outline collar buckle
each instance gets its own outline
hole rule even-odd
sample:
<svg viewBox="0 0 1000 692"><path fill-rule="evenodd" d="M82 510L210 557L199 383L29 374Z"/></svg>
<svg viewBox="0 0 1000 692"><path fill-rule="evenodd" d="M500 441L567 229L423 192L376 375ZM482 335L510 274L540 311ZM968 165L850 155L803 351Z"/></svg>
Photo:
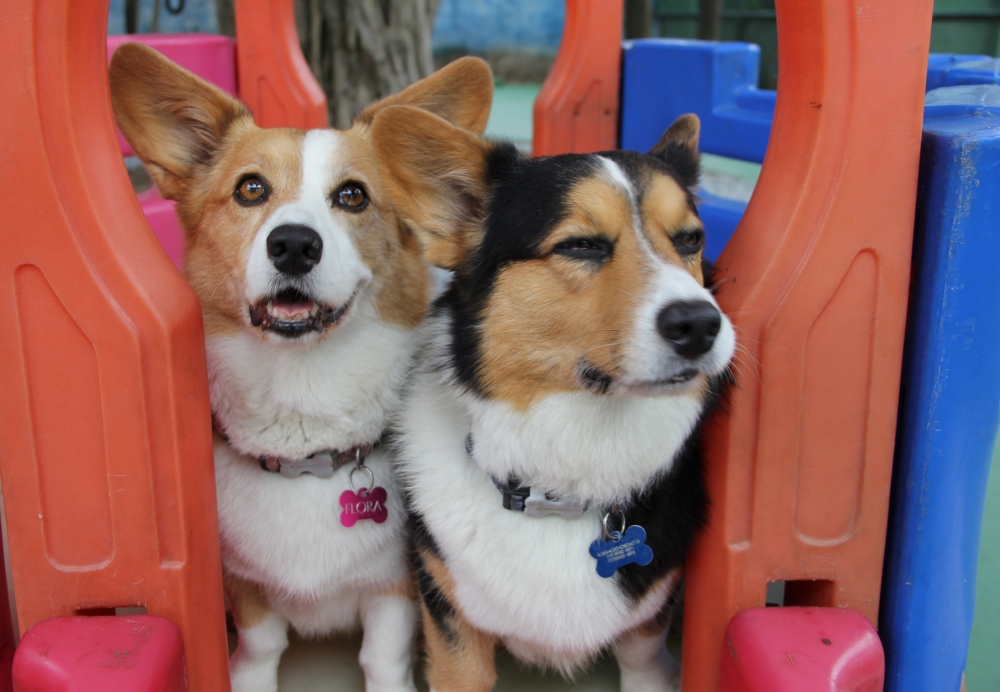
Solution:
<svg viewBox="0 0 1000 692"><path fill-rule="evenodd" d="M524 502L524 514L533 517L540 517L554 514L567 519L574 519L582 517L587 509L589 503L573 498L555 500L549 499L545 493L535 488L530 488L530 494Z"/></svg>

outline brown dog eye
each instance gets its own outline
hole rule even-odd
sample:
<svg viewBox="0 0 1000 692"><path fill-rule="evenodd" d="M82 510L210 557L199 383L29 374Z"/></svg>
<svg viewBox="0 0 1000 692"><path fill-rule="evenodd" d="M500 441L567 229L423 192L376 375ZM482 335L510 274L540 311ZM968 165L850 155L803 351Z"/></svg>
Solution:
<svg viewBox="0 0 1000 692"><path fill-rule="evenodd" d="M267 194L267 188L264 182L259 178L254 176L250 176L242 180L237 187L235 194L236 200L242 204L247 205L251 205L263 202L266 198Z"/></svg>
<svg viewBox="0 0 1000 692"><path fill-rule="evenodd" d="M363 188L359 185L355 183L347 183L336 192L334 198L335 204L349 211L360 211L366 207L369 201Z"/></svg>
<svg viewBox="0 0 1000 692"><path fill-rule="evenodd" d="M613 243L608 239L600 236L592 237L576 237L565 240L553 247L552 254L563 256L571 259L592 262L602 263L612 256L614 248Z"/></svg>
<svg viewBox="0 0 1000 692"><path fill-rule="evenodd" d="M671 239L678 252L682 257L696 254L703 249L705 239L703 230L698 229L689 231L682 231L674 235Z"/></svg>

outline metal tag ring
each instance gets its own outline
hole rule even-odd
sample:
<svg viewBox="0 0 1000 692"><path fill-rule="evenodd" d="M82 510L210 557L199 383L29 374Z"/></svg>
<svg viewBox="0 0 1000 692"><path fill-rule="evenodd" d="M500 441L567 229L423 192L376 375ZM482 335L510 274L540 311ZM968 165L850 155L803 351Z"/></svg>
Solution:
<svg viewBox="0 0 1000 692"><path fill-rule="evenodd" d="M368 473L369 479L369 484L367 487L363 487L361 493L365 494L373 488L375 484L374 473L370 468L363 464L359 464L352 468L349 475L349 480L352 491L359 492L355 486L353 478L354 474L358 471L364 471Z"/></svg>
<svg viewBox="0 0 1000 692"><path fill-rule="evenodd" d="M605 540L617 540L625 533L626 527L625 513L616 506L618 505L613 505L611 509L602 517L602 527ZM615 514L620 520L621 527L619 531L613 533L609 528L609 519ZM617 537L613 534L617 533Z"/></svg>

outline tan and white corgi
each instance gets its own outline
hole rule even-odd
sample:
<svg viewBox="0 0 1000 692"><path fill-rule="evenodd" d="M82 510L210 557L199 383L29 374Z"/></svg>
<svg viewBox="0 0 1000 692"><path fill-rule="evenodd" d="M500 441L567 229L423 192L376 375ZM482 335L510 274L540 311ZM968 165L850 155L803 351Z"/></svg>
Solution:
<svg viewBox="0 0 1000 692"><path fill-rule="evenodd" d="M610 646L620 663L622 691L647 692L677 689L677 668L664 647L670 611L689 545L707 515L698 430L726 380L735 345L734 330L705 284L704 232L690 191L697 181L699 122L695 116L681 117L648 154L621 151L524 159L511 144L489 142L408 106L383 109L373 120L372 141L389 197L425 247L428 258L455 276L426 319L426 348L401 411L395 441L399 470L410 503L431 688L437 692L485 692L495 683L494 647L500 642L519 659L571 674Z"/></svg>
<svg viewBox="0 0 1000 692"><path fill-rule="evenodd" d="M360 658L368 691L414 690L410 651L418 617L409 571L405 507L380 438L409 371L432 284L418 241L387 200L370 145L371 119L385 107L402 104L428 109L458 127L484 131L494 88L488 66L475 58L463 59L362 112L349 130L260 129L242 104L141 44L126 44L115 53L110 69L113 104L119 127L149 170L162 196L173 200L186 235L185 272L202 305L212 405L219 516L227 594L240 639L230 665L234 692L273 691L289 625L305 636L364 628Z"/></svg>

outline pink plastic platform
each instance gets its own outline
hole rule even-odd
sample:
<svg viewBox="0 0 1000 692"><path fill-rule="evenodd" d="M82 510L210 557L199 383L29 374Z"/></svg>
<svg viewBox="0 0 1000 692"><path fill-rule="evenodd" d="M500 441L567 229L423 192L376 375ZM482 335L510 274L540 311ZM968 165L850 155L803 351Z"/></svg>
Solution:
<svg viewBox="0 0 1000 692"><path fill-rule="evenodd" d="M124 43L139 41L154 48L179 65L235 96L237 92L236 81L236 57L235 42L229 37L205 34L144 34L111 36L107 40L107 52L109 61L115 50ZM184 241L183 233L174 210L174 202L162 199L153 187L139 195L140 204L151 227L173 263L178 269L182 269ZM118 140L123 156L134 155L129 145L119 131Z"/></svg>
<svg viewBox="0 0 1000 692"><path fill-rule="evenodd" d="M839 608L782 607L750 609L740 612L730 621L723 644L718 692L882 692L884 680L884 654L880 639L868 619L858 611Z"/></svg>
<svg viewBox="0 0 1000 692"><path fill-rule="evenodd" d="M19 645L13 668L14 688L19 692L187 692L182 640L178 628L166 618L141 615L134 616L66 617L50 619L39 623L26 632Z"/></svg>

